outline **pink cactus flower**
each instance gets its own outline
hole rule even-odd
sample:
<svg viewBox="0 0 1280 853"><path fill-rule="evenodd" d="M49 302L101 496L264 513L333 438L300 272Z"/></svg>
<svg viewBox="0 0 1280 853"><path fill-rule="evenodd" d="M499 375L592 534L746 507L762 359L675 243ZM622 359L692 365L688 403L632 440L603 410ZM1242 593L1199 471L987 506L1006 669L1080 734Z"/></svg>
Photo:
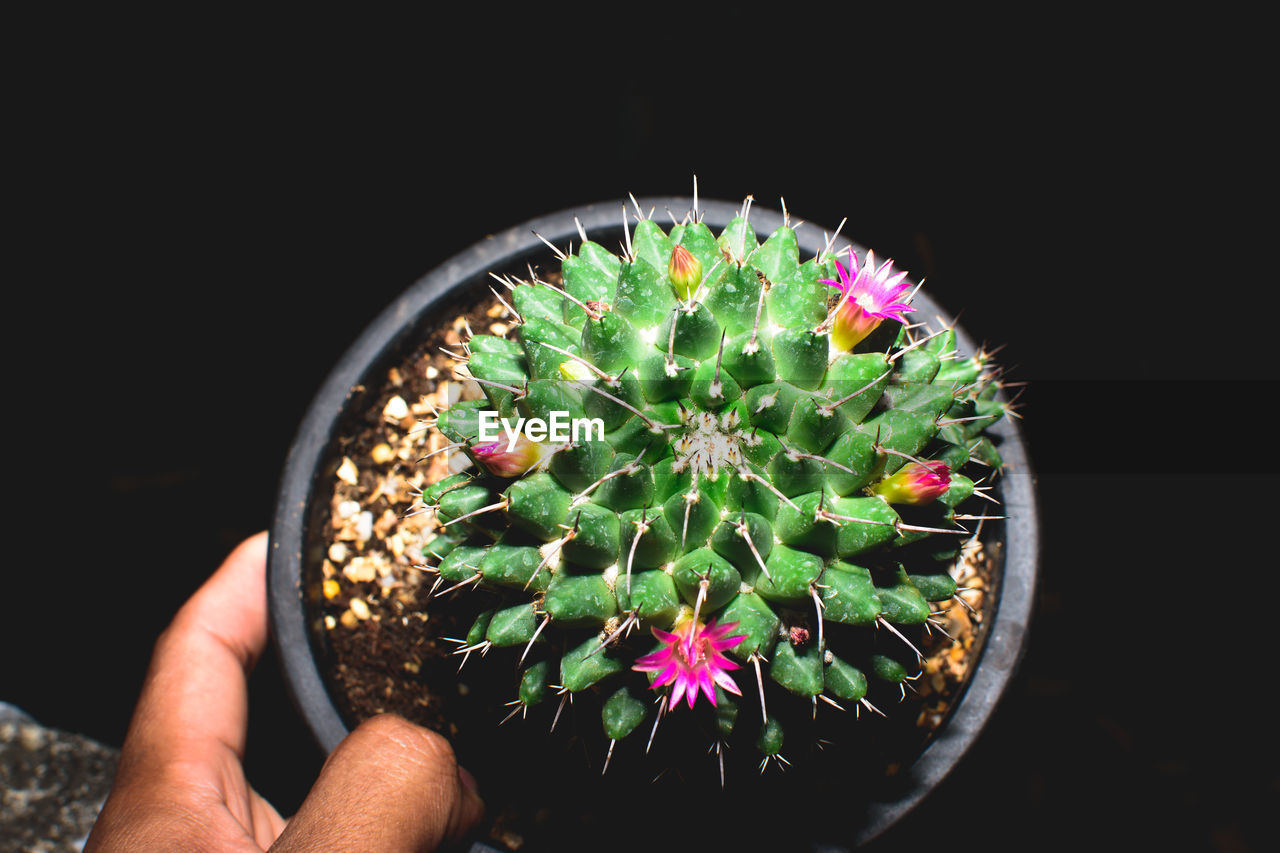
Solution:
<svg viewBox="0 0 1280 853"><path fill-rule="evenodd" d="M659 673L651 687L656 690L668 684L673 684L669 706L674 707L685 697L689 708L693 707L699 690L716 706L714 685L718 685L726 691L738 695L742 694L728 672L739 667L722 653L746 639L746 635L727 636L739 623L733 622L717 625L714 621L706 626L690 616L678 623L672 633L653 628L653 633L664 645L659 650L639 658L632 668L639 671Z"/></svg>
<svg viewBox="0 0 1280 853"><path fill-rule="evenodd" d="M872 491L891 504L924 505L932 502L947 492L950 485L950 467L942 462L926 462L922 464L913 462L906 465L894 474L872 487Z"/></svg>
<svg viewBox="0 0 1280 853"><path fill-rule="evenodd" d="M886 319L905 324L904 312L916 310L900 300L911 287L911 283L904 281L907 272L893 273L891 260L885 262L876 269L873 251L867 253L865 265L860 269L851 247L848 253L850 267L848 271L837 259L838 280L821 279L822 282L840 290L842 295L831 330L831 339L838 349L850 351Z"/></svg>
<svg viewBox="0 0 1280 853"><path fill-rule="evenodd" d="M517 439L514 447L508 451L508 439L502 438L495 442L473 445L470 449L472 455L494 475L504 477L519 477L538 465L555 450L530 439L522 433Z"/></svg>

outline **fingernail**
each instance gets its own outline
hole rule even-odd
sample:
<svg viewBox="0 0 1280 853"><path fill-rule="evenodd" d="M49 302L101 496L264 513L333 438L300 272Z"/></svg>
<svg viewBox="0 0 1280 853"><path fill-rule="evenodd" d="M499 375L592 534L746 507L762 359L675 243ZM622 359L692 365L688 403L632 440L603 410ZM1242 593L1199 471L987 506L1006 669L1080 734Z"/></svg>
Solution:
<svg viewBox="0 0 1280 853"><path fill-rule="evenodd" d="M479 796L477 783L475 777L463 767L459 766L458 771L459 778L463 786L474 795Z"/></svg>

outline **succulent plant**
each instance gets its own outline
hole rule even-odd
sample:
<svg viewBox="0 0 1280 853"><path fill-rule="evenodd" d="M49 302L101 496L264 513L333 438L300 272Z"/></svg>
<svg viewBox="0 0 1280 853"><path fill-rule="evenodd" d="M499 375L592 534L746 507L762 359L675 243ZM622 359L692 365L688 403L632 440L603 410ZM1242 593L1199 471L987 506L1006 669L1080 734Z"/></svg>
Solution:
<svg viewBox="0 0 1280 853"><path fill-rule="evenodd" d="M752 741L768 760L780 756L784 735L775 703L869 707L868 681L905 682L919 654L906 634L931 619L931 603L956 595L950 568L963 540L985 516L961 510L971 498L989 498L965 471L1000 468L999 452L983 430L1009 410L986 352L961 357L953 329L910 325L912 286L890 261L827 253L801 262L795 233L788 222L760 244L749 222L749 205L717 236L692 212L668 231L640 214L617 255L582 234L576 251L560 252L560 276L500 279L509 292L498 295L517 322L509 337L473 335L457 369L480 385L484 398L458 402L438 416L436 426L473 464L423 490L420 502L435 513L441 529L425 550L439 597L487 590L486 606L458 644L461 655L508 647L505 663L481 662L493 679L511 679L513 714L589 691L598 698L610 758L617 742L666 718L698 716L720 738ZM859 638L880 629L892 634L900 654L871 653Z"/></svg>

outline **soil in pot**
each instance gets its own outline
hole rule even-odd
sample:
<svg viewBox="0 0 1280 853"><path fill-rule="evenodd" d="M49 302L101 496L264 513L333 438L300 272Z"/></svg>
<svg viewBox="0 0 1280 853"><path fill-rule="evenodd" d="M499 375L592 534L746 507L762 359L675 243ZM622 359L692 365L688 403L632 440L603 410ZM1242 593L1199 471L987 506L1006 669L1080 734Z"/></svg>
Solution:
<svg viewBox="0 0 1280 853"><path fill-rule="evenodd" d="M447 476L466 456L441 451L449 440L422 423L451 402L480 396L478 386L453 372L455 361L443 351L459 352L469 330L503 336L513 328L503 305L487 293L441 317L440 327L386 373L382 387L364 389L368 412L357 430L341 437L340 463L333 477L322 573L323 640L331 693L349 726L381 712L394 712L445 734L453 741L462 763L476 774L489 807L484 834L493 845L507 849L566 849L566 838L615 850L660 843L672 850L671 832L680 833L674 849L693 848L700 838L795 849L796 838L849 839L858 819L859 803L910 784L908 768L957 703L985 636L983 628L1001 566L999 522L988 522L982 537L968 540L953 572L962 589L953 600L935 603L933 625L905 637L925 656L920 675L904 689L882 685L868 695L869 706L840 709L822 704L788 723L789 741L782 753L792 765L757 766L759 756L706 751L712 740L699 733L659 727L643 755L649 727L621 743L610 760L606 786L598 783L609 745L589 696L562 707L554 695L531 713L503 721L514 695L517 649L491 650L489 656L510 656L511 679L493 679L494 660L478 668L460 643L486 600L465 590L450 590L423 567L423 554L440 527L431 514L415 513L415 500L423 486ZM904 640L879 630L871 641L901 656ZM676 759L693 751L703 759L694 765ZM823 784L834 773L840 773L840 786Z"/></svg>

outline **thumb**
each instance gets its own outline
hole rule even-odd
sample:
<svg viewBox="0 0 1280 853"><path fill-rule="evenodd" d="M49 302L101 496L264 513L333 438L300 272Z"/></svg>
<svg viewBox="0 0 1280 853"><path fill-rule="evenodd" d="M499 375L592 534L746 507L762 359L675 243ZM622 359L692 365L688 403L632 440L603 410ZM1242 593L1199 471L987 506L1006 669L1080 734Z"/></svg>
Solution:
<svg viewBox="0 0 1280 853"><path fill-rule="evenodd" d="M272 853L320 850L404 851L432 851L442 843L457 841L481 819L484 807L469 773L458 766L452 748L444 737L393 715L382 715L364 722L339 744L327 760L309 794L271 849Z"/></svg>

